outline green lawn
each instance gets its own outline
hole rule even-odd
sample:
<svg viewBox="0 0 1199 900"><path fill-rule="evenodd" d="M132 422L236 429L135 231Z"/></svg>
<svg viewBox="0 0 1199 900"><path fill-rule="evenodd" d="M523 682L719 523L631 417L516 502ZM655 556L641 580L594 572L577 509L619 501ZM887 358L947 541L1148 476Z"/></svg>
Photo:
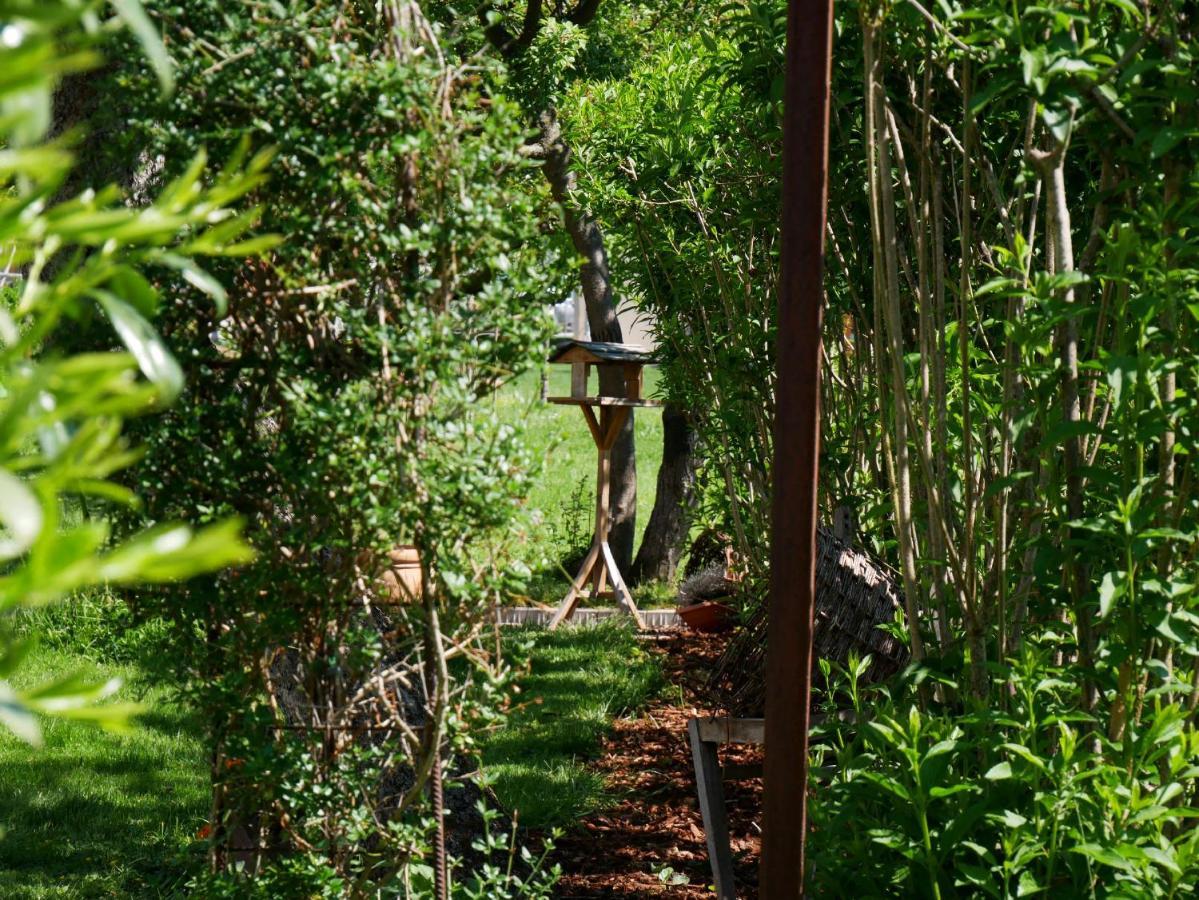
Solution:
<svg viewBox="0 0 1199 900"><path fill-rule="evenodd" d="M122 677L128 682L118 697L143 701L148 711L129 734L106 733L86 724L59 720L45 722L45 746L36 751L4 732L0 739L0 898L57 898L159 896L179 892L180 855L187 851L207 812L208 793L202 746L186 718L160 690L143 690L136 667L99 664L63 651L41 650L26 661L19 674L19 682L33 682L80 669L97 678Z"/></svg>
<svg viewBox="0 0 1199 900"><path fill-rule="evenodd" d="M540 373L530 371L497 394L494 402L502 419L525 428L528 442L544 465L529 499L529 508L540 513L542 525L531 531L525 559L536 575L530 593L543 602L556 602L568 587L568 577L557 567L564 554L585 545L591 534L595 499L596 451L581 411L572 406L544 404L540 399ZM661 412L657 409L634 410L636 438L638 485L637 519L638 541L649 519L655 498L657 473L662 454ZM549 396L569 395L570 371L568 366L553 365L549 367ZM652 396L658 382L658 371L652 367L645 369L645 395ZM653 588L634 592L638 599L658 599Z"/></svg>
<svg viewBox="0 0 1199 900"><path fill-rule="evenodd" d="M158 897L181 893L187 855L201 852L193 837L206 818L208 797L203 748L186 717L161 689L146 690L136 665L104 665L63 650L40 650L22 667L20 682L36 682L57 673L82 670L97 678L122 677L128 682L120 697L141 700L149 710L129 734L111 734L82 723L47 721L44 747L36 751L5 733L0 741L0 898ZM641 708L664 684L659 664L641 648L627 622L617 621L589 628L508 630L504 636L513 664L522 670L518 707L504 728L484 738L483 764L502 806L528 827L566 826L605 803L604 780L587 766L614 719Z"/></svg>
<svg viewBox="0 0 1199 900"><path fill-rule="evenodd" d="M506 633L514 664L528 668L520 679L519 709L510 716L505 728L485 738L482 764L500 803L508 812L516 812L522 825L538 828L569 825L604 803L604 780L586 765L599 751L601 739L615 718L640 709L665 683L659 663L639 646L634 633L624 621L614 621L587 628L568 628L553 632L534 627Z"/></svg>

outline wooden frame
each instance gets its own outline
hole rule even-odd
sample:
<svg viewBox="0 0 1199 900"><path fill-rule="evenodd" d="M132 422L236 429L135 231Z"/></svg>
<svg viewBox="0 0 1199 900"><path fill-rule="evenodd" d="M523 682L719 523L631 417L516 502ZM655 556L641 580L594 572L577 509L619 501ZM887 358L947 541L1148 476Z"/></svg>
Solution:
<svg viewBox="0 0 1199 900"><path fill-rule="evenodd" d="M724 779L763 777L765 767L761 764L720 766L717 752L720 745L735 744L766 745L765 718L695 717L688 720L688 735L695 774L697 792L717 900L736 900L736 890L723 786ZM857 724L858 718L852 709L835 713L836 721ZM816 727L830 720L822 715L811 715L810 726ZM821 770L822 774L832 774L833 768Z"/></svg>
<svg viewBox="0 0 1199 900"><path fill-rule="evenodd" d="M631 615L639 629L646 627L620 572L608 542L611 521L610 510L611 462L612 449L629 414L629 405L598 404L599 416L586 400L607 398L586 398L583 403L576 401L582 410L598 452L595 530L590 548L566 595L550 621L549 628L554 629L572 616L587 584L591 583L591 597L605 596L605 589L610 580L612 588L611 594L625 612Z"/></svg>
<svg viewBox="0 0 1199 900"><path fill-rule="evenodd" d="M765 719L720 717L716 718L691 718L688 722L688 735L695 773L697 792L717 900L736 900L736 890L723 787L724 772L720 767L717 752L718 745L732 743L763 744L765 739ZM739 777L752 777L761 774L761 766L737 768L735 775Z"/></svg>
<svg viewBox="0 0 1199 900"><path fill-rule="evenodd" d="M658 401L642 399L643 366L652 362L649 352L631 345L575 340L562 341L550 357L551 362L569 364L572 368L571 395L567 397L546 397L549 403L579 406L597 449L595 529L590 548L566 595L550 620L548 628L554 629L572 617L584 592L589 590L591 598L608 597L615 598L621 609L632 617L638 628L644 630L646 625L619 570L608 541L611 524L611 471L612 451L632 408L659 406ZM593 367L617 366L623 374L624 396L587 396L589 370Z"/></svg>

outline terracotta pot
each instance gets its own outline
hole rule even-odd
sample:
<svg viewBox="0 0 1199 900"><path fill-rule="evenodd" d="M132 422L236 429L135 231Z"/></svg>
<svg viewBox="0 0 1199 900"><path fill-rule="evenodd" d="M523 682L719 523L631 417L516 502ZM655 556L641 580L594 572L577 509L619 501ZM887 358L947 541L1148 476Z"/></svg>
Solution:
<svg viewBox="0 0 1199 900"><path fill-rule="evenodd" d="M700 603L680 608L676 612L688 627L694 630L707 633L728 630L733 626L735 611L730 607L717 601L705 601Z"/></svg>
<svg viewBox="0 0 1199 900"><path fill-rule="evenodd" d="M385 587L389 600L396 604L407 604L419 601L422 595L423 580L419 552L415 546L403 545L394 548L388 552L388 566L383 572L380 579Z"/></svg>

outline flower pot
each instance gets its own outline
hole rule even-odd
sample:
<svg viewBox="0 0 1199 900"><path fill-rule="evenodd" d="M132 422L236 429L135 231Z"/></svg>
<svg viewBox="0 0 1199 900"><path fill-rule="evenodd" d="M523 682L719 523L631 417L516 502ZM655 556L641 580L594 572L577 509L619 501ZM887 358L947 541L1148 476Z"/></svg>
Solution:
<svg viewBox="0 0 1199 900"><path fill-rule="evenodd" d="M682 607L677 610L679 616L688 627L693 630L706 633L724 631L730 629L734 622L735 611L730 607L717 601L704 601L690 606Z"/></svg>
<svg viewBox="0 0 1199 900"><path fill-rule="evenodd" d="M392 604L402 605L418 602L422 595L423 580L419 552L416 547L409 545L400 545L387 552L388 564L380 579L384 586L388 598Z"/></svg>

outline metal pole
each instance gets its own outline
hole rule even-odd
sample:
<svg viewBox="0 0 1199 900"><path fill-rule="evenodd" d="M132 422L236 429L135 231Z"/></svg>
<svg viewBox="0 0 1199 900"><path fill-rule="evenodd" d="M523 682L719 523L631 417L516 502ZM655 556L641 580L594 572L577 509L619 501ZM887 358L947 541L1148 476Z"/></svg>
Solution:
<svg viewBox="0 0 1199 900"><path fill-rule="evenodd" d="M832 0L789 0L784 114L777 397L774 448L771 571L766 703L765 811L760 893L764 900L794 900L803 894L807 814L806 798L815 580L824 237L826 221L828 123L832 30Z"/></svg>

